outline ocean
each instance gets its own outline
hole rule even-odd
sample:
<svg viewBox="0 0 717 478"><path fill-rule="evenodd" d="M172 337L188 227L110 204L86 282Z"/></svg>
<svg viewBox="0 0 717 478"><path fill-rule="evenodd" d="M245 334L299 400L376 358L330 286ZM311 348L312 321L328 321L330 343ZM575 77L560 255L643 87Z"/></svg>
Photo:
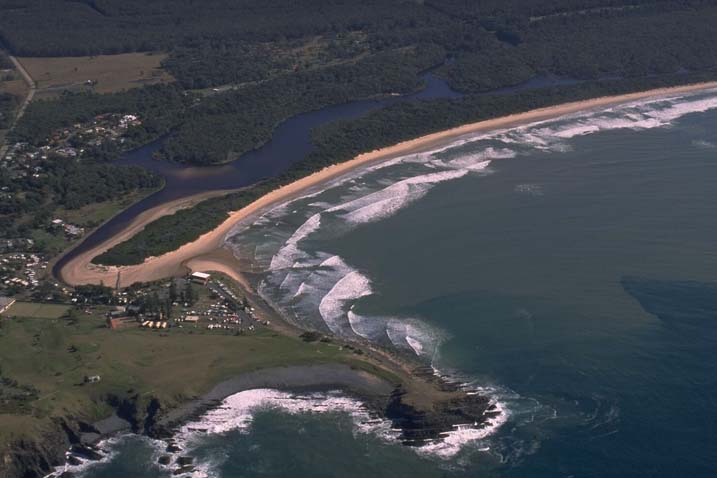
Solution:
<svg viewBox="0 0 717 478"><path fill-rule="evenodd" d="M337 392L296 395L272 390L248 391L228 398L222 407L179 431L176 439L197 458L197 476L224 478L284 476L299 477L712 477L717 475L717 399L717 187L717 91L648 100L461 139L435 151L404 156L361 171L264 214L252 224L237 227L226 241L260 280L259 292L291 321L303 327L349 337L357 336L419 356L439 372L491 396L504 413L486 430L457 430L442 442L415 449L399 445L389 425L369 418L360 403ZM142 437L115 437L102 445L111 452L103 462L73 469L85 478L168 477L172 472L156 463L165 445Z"/></svg>

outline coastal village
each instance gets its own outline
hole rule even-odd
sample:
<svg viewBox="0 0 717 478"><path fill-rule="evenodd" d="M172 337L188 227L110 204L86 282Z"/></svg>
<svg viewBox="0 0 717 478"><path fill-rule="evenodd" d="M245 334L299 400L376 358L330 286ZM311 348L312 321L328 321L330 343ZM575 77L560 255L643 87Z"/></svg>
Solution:
<svg viewBox="0 0 717 478"><path fill-rule="evenodd" d="M195 272L185 277L173 278L159 283L131 287L115 294L115 302L119 303L106 312L106 326L113 330L132 328L154 329L165 331L172 328L202 329L234 333L245 333L254 331L257 325L270 325L266 323L261 323L255 314L254 309L234 286L226 279L214 278L209 273ZM73 300L87 300L87 297L74 297Z"/></svg>
<svg viewBox="0 0 717 478"><path fill-rule="evenodd" d="M42 174L42 170L38 165L38 160L55 157L60 158L81 158L93 148L110 148L114 143L119 147L129 141L128 134L133 127L141 126L142 122L138 115L128 114L111 113L98 115L88 123L76 123L69 127L54 131L51 136L44 141L42 146L34 146L24 142L19 142L8 146L4 155L0 160L0 165L8 171L11 177L18 178L31 176L38 177Z"/></svg>
<svg viewBox="0 0 717 478"><path fill-rule="evenodd" d="M57 302L70 299L70 290L48 277L48 265L53 255L85 236L87 229L84 225L74 223L66 218L51 215L42 224L33 224L23 236L8 236L0 230L0 297L16 297L22 300L32 299ZM74 160L79 161L100 151L121 151L129 145L132 128L140 126L142 122L138 115L113 113L97 115L89 122L76 124L53 132L39 147L23 142L15 143L0 150L0 169L7 181L34 181L40 183L48 178L42 162L49 160L59 161ZM11 191L9 186L0 186L0 200L11 204L22 191ZM47 250L46 242L52 244L52 250Z"/></svg>
<svg viewBox="0 0 717 478"><path fill-rule="evenodd" d="M196 272L183 277L177 277L162 281L135 285L126 289L112 288L102 285L77 286L74 290L56 283L52 284L60 293L45 297L37 297L35 302L28 301L22 296L0 296L0 318L11 319L17 316L32 316L32 310L36 311L37 318L71 318L80 314L94 317L99 325L103 325L114 331L133 329L155 330L165 332L172 328L239 334L250 333L258 327L270 325L268 321L261 321L240 290L227 278ZM28 288L37 288L39 280L32 278L28 281Z"/></svg>
<svg viewBox="0 0 717 478"><path fill-rule="evenodd" d="M230 284L230 280L222 280L201 273L157 283L143 284L122 290L117 287L94 286L68 287L56 280L50 273L52 259L55 254L49 252L36 240L38 227L44 237L58 238L64 250L87 234L88 228L62 217L50 216L45 223L36 226L23 237L0 237L0 319L21 316L44 318L68 317L78 312L95 317L112 330L133 328L166 332L172 328L234 333L249 333L261 325L245 298ZM75 124L54 132L39 146L19 142L5 147L0 158L0 167L10 181L34 180L41 181L46 177L42 161L81 161L102 151L124 151L131 145L132 129L143 125L139 115L112 113L98 115L88 122ZM5 186L0 192L0 197L11 202L15 194Z"/></svg>

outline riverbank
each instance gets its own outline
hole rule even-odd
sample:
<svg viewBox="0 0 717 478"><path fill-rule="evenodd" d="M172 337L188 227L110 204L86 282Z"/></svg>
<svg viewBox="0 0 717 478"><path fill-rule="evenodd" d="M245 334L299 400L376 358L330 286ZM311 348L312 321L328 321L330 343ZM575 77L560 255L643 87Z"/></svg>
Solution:
<svg viewBox="0 0 717 478"><path fill-rule="evenodd" d="M236 190L221 190L207 192L171 201L145 211L136 217L127 227L107 241L75 257L64 266L57 277L70 285L88 284L93 283L98 284L103 281L107 283L115 283L118 271L121 271L121 285L124 287L136 282L147 282L180 274L184 270L181 264L166 260L155 263L152 272L145 269L140 272L128 267L112 268L96 265L91 262L96 255L134 236L148 224L164 216L170 215L180 210L190 208L203 201L212 198L228 194ZM76 277L76 267L82 263L92 277L103 277L98 282L72 280ZM55 263L81 245L83 242L79 242L52 261Z"/></svg>
<svg viewBox="0 0 717 478"><path fill-rule="evenodd" d="M300 196L312 189L368 166L400 156L430 150L451 142L462 136L552 119L582 111L607 107L654 97L682 94L717 88L717 81L651 90L621 95L602 97L537 109L526 112L478 122L431 134L374 151L362 154L349 161L336 164L272 191L240 210L230 213L227 219L218 227L195 240L169 253L147 259L141 264L129 266L98 266L91 262L93 258L134 235L148 224L160 217L172 214L180 208L174 202L165 204L144 212L119 234L74 258L58 271L59 278L70 285L113 283L121 271L121 286L127 286L134 282L145 282L187 272L184 264L190 264L192 260L211 253L222 247L226 235L238 224L260 214L269 208ZM217 196L223 192L213 192L177 201L185 207L191 203L196 203L210 196Z"/></svg>

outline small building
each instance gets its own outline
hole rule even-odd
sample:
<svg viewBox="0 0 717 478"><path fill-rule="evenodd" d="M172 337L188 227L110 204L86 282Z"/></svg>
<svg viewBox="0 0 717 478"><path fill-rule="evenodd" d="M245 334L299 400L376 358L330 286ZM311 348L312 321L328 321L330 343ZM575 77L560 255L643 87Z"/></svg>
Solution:
<svg viewBox="0 0 717 478"><path fill-rule="evenodd" d="M207 285L210 279L211 279L211 275L206 273L198 272L193 272L190 277L192 282L194 283L203 285Z"/></svg>
<svg viewBox="0 0 717 478"><path fill-rule="evenodd" d="M65 224L64 227L65 233L70 236L76 237L80 236L84 234L84 228L77 226L69 224Z"/></svg>
<svg viewBox="0 0 717 478"><path fill-rule="evenodd" d="M109 328L113 330L117 330L125 328L137 326L137 322L135 318L126 316L119 317L109 317L107 320L107 324Z"/></svg>

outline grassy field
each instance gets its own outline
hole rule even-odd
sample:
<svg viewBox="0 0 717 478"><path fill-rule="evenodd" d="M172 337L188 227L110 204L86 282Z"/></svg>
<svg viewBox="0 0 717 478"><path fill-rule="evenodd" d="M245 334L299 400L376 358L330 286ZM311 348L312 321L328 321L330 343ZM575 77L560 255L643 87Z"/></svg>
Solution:
<svg viewBox="0 0 717 478"><path fill-rule="evenodd" d="M28 302L15 302L3 315L7 317L20 317L38 319L57 319L65 315L69 309L70 306L58 304L48 304Z"/></svg>
<svg viewBox="0 0 717 478"><path fill-rule="evenodd" d="M80 208L68 210L60 207L55 210L54 216L62 219L67 222L87 228L92 228L101 224L109 219L116 214L154 192L156 190L140 190L128 194L118 199L89 204Z"/></svg>
<svg viewBox="0 0 717 478"><path fill-rule="evenodd" d="M0 92L8 93L23 98L27 95L28 91L28 87L26 83L17 75L13 75L16 77L11 80L0 81Z"/></svg>
<svg viewBox="0 0 717 478"><path fill-rule="evenodd" d="M163 331L134 328L114 332L105 326L102 309L90 315L77 311L73 322L63 319L38 320L0 318L0 362L2 375L15 381L17 390L33 389L33 394L24 398L0 401L0 446L21 436L37 437L47 426L51 417L72 416L92 421L106 416L112 411L107 404L107 396L127 397L135 395L158 398L166 405L175 404L206 391L220 381L243 372L267 367L335 361L355 364L370 370L372 365L360 362L358 357L335 344L317 342L307 343L296 338L281 336L265 329L250 335L236 335L199 329L173 329ZM100 383L82 384L85 375L101 375ZM20 305L31 313L32 307Z"/></svg>
<svg viewBox="0 0 717 478"><path fill-rule="evenodd" d="M44 98L56 96L64 90L81 90L90 88L87 84L88 80L98 83L92 88L99 93L105 93L123 90L150 84L172 81L172 77L161 68L161 63L166 56L165 54L129 53L125 54L92 56L93 57L17 58L37 84L36 98Z"/></svg>

